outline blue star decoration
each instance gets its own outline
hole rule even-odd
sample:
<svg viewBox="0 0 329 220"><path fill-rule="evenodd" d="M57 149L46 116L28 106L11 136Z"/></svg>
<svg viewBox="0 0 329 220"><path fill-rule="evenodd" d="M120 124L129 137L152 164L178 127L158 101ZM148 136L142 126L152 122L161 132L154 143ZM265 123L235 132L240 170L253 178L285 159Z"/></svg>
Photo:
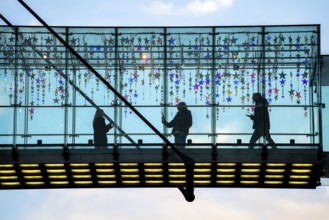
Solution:
<svg viewBox="0 0 329 220"><path fill-rule="evenodd" d="M175 43L175 38L174 40L171 36L169 40L168 39L169 45L169 46L172 45L176 44Z"/></svg>

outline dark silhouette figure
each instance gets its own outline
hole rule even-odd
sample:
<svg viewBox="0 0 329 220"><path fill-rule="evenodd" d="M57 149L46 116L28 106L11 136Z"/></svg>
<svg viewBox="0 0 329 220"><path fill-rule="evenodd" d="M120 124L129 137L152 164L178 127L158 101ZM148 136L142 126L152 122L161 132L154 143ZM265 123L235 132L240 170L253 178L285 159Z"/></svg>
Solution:
<svg viewBox="0 0 329 220"><path fill-rule="evenodd" d="M93 120L94 138L94 142L96 149L106 149L107 147L107 137L106 133L112 128L115 126L111 123L107 125L106 126L104 115L104 111L100 109L97 109Z"/></svg>
<svg viewBox="0 0 329 220"><path fill-rule="evenodd" d="M185 146L187 136L189 133L189 129L192 125L192 116L191 111L187 109L187 106L185 102L180 102L177 107L178 111L172 121L168 122L166 121L164 116L162 116L162 122L165 126L169 128L173 128L172 131L173 136L174 134L175 139L175 143L178 144L183 147Z"/></svg>
<svg viewBox="0 0 329 220"><path fill-rule="evenodd" d="M249 144L250 142L249 148L252 149L257 141L261 136L265 137L267 142L271 145L273 149L276 149L276 145L272 138L271 139L270 130L270 121L269 117L268 108L269 103L266 99L262 97L260 93L254 93L252 98L254 103L255 103L255 107L254 114L252 115L247 115L252 121L253 119L253 127L254 131L252 135Z"/></svg>

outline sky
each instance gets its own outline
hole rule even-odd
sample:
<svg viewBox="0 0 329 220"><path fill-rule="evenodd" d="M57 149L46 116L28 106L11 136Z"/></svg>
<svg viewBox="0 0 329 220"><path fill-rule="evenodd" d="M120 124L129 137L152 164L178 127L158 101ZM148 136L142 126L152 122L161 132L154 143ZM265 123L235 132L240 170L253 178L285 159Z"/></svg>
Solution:
<svg viewBox="0 0 329 220"><path fill-rule="evenodd" d="M195 192L196 198L194 202L187 203L177 188L155 189L95 189L27 190L16 190L0 191L0 214L2 220L102 220L115 219L122 220L135 219L148 220L183 219L196 220L203 219L254 220L273 219L290 220L328 219L327 209L329 205L329 187L321 186L313 190L275 189L201 188L196 188ZM275 0L262 1L258 0L157 0L123 0L25 0L26 3L50 25L68 26L233 26L278 25L321 24L321 54L329 54L329 22L328 15L329 1L325 0ZM14 25L40 25L17 0L0 0L0 13Z"/></svg>

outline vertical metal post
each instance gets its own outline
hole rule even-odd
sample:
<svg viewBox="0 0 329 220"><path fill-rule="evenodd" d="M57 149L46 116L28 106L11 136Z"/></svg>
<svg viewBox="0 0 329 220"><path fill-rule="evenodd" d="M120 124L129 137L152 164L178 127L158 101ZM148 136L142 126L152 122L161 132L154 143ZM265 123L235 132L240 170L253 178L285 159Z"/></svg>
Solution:
<svg viewBox="0 0 329 220"><path fill-rule="evenodd" d="M64 116L64 145L67 145L68 141L68 101L69 91L68 87L69 77L69 73L68 75L69 70L68 65L69 65L68 58L68 51L65 47L65 72L64 76L65 80L65 93ZM68 31L66 27L65 29L65 38L68 43ZM76 139L74 138L76 137L72 136L72 140Z"/></svg>
<svg viewBox="0 0 329 220"><path fill-rule="evenodd" d="M216 143L216 107L216 94L215 75L216 63L215 59L216 53L216 28L214 27L213 26L211 36L212 34L212 67L211 72L212 70L211 78L212 76L211 85L211 106L210 104L211 112L211 127L212 136L211 141L213 145L213 147ZM217 147L216 145L216 149L217 151Z"/></svg>

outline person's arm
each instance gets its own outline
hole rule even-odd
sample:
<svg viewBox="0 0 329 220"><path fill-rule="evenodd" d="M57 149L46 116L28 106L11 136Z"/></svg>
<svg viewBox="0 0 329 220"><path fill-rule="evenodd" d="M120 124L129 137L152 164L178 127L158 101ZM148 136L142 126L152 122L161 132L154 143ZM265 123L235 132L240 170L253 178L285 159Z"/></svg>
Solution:
<svg viewBox="0 0 329 220"><path fill-rule="evenodd" d="M110 124L106 125L106 130L107 132L114 127L114 124L111 122Z"/></svg>
<svg viewBox="0 0 329 220"><path fill-rule="evenodd" d="M172 121L168 122L166 121L164 117L162 117L162 122L166 127L171 128L173 127L176 122L176 118L177 114L173 119Z"/></svg>

